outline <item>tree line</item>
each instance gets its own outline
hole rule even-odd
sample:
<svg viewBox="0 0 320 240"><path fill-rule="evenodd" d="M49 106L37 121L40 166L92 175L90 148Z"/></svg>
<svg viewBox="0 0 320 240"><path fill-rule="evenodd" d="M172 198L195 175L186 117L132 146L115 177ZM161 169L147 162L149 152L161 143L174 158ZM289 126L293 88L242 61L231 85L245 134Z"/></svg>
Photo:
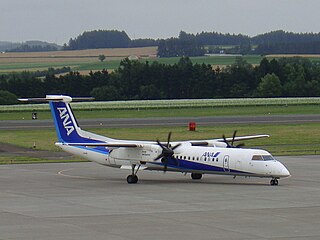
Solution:
<svg viewBox="0 0 320 240"><path fill-rule="evenodd" d="M92 31L87 31L83 33L77 37L69 40L69 43L64 45L64 50L80 50L87 49L108 48L122 48L135 47L158 46L157 41L152 39L143 39L131 40L125 31L111 30L96 30Z"/></svg>
<svg viewBox="0 0 320 240"><path fill-rule="evenodd" d="M216 32L204 32L192 34L181 31L178 37L174 37L166 39L139 39L133 40L127 35L125 31L109 30L95 30L85 32L73 39L71 38L68 44L63 45L65 50L76 50L102 48L122 48L135 47L158 46L158 54L160 57L193 56L201 56L207 53L220 53L222 52L232 54L278 54L295 53L316 54L320 53L320 33L297 33L287 32L280 30L262 34L252 37L240 34L224 34Z"/></svg>
<svg viewBox="0 0 320 240"><path fill-rule="evenodd" d="M0 104L16 103L16 97L39 97L49 94L65 94L73 96L92 96L99 100L121 100L144 99L221 98L266 97L320 96L320 66L318 62L313 62L304 58L262 59L260 66L253 66L240 57L236 59L235 63L224 68L214 68L210 65L202 64L195 64L187 57L182 57L179 62L171 65L162 64L158 62L148 62L132 61L125 59L121 62L119 68L111 73L104 71L91 72L87 75L82 75L77 72L71 72L65 75L57 77L52 72L41 78L36 77L32 72L14 73L0 76ZM12 97L2 97L8 94ZM5 100L12 99L11 103Z"/></svg>

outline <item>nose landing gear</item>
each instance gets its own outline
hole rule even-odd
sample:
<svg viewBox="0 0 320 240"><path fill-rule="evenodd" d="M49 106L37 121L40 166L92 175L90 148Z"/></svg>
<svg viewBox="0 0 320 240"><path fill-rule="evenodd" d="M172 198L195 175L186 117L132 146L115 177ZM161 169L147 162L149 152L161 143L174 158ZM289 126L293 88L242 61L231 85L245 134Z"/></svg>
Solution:
<svg viewBox="0 0 320 240"><path fill-rule="evenodd" d="M270 184L270 185L274 186L278 185L278 181L275 177L274 179L271 179Z"/></svg>

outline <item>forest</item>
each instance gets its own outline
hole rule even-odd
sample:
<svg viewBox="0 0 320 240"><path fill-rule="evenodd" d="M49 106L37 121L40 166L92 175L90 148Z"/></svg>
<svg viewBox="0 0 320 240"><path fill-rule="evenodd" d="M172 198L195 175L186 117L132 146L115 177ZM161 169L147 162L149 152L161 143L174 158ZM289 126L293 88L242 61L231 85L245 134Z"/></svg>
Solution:
<svg viewBox="0 0 320 240"><path fill-rule="evenodd" d="M47 72L46 76L40 78L31 72L13 73L0 76L0 104L15 104L18 97L41 97L47 94L65 94L73 96L92 96L99 100L121 100L144 99L175 99L220 98L265 97L271 97L320 96L320 66L318 62L313 62L304 58L294 58L268 59L264 58L258 66L253 66L240 57L236 59L235 63L224 68L214 67L204 64L195 64L187 57L182 57L177 64L168 65L157 62L123 60L119 68L112 72L102 71L92 72L88 75L81 75L77 72L70 72L65 75L56 76L53 70Z"/></svg>
<svg viewBox="0 0 320 240"><path fill-rule="evenodd" d="M224 34L216 32L204 32L192 34L180 31L179 36L166 39L140 39L132 40L124 31L110 30L95 30L93 31L85 32L73 39L70 39L68 45L66 43L63 49L68 50L90 49L99 48L122 48L135 47L158 46L158 57L164 57L201 56L207 53L218 53L223 52L229 54L258 54L262 55L271 54L285 54L289 53L302 54L320 54L320 33L297 33L287 32L280 30L262 34L252 37L240 34Z"/></svg>

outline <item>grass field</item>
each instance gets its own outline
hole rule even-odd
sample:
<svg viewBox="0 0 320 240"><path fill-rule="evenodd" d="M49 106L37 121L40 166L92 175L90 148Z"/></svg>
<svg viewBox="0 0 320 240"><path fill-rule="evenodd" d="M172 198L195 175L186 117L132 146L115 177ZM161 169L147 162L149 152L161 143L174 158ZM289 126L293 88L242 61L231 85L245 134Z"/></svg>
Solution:
<svg viewBox="0 0 320 240"><path fill-rule="evenodd" d="M190 108L162 109L143 109L139 110L135 109L129 110L91 110L93 111L73 110L78 119L103 118L135 118L158 117L176 117L178 116L183 117L218 116L231 116L260 115L303 114L320 114L320 105L302 105L300 106L266 106L252 107L254 106L246 107L218 107ZM8 112L1 112L0 116L0 120L30 120L32 111L32 110L28 111ZM38 118L42 120L51 119L51 114L49 110L47 111L38 111Z"/></svg>
<svg viewBox="0 0 320 240"><path fill-rule="evenodd" d="M307 124L279 124L275 125L265 124L254 125L250 124L246 125L233 125L221 126L199 127L196 132L190 132L184 127L162 127L134 128L95 129L85 129L93 132L119 139L154 140L159 139L164 142L169 131L173 132L172 137L173 141L192 139L204 139L221 138L222 134L230 137L236 128L239 136L251 134L270 134L271 138L246 141L246 147L254 147L266 149L275 155L289 155L316 154L320 153L320 123L309 123ZM54 130L49 130L0 130L1 137L0 142L11 143L23 147L32 148L35 142L38 150L43 150L56 151L60 150L54 144L56 137Z"/></svg>
<svg viewBox="0 0 320 240"><path fill-rule="evenodd" d="M266 149L275 155L289 155L320 154L320 123L309 124L281 124L273 125L269 124L259 125L250 124L246 125L234 125L202 127L198 127L196 132L187 131L186 127L159 127L137 128L91 129L85 129L93 132L115 138L122 139L157 140L155 139L165 140L169 131L173 131L173 140L221 138L223 133L227 136L231 136L234 130L238 130L239 135L258 134L270 134L271 138L248 141L246 143L246 147L254 147ZM74 111L78 119L91 118L106 118L151 117L204 116L224 116L247 115L264 115L295 114L316 114L320 112L320 105L302 105L274 106L270 106L225 107L183 108L165 109L99 110L90 111L78 110ZM9 143L27 148L32 148L35 142L38 150L60 151L54 144L56 140L56 132L52 129L40 130L0 130L0 142ZM61 162L61 159L51 160L26 157L0 155L0 163L53 162ZM25 111L20 112L2 112L0 115L0 120L12 120L31 119L31 112ZM48 119L52 116L49 111L40 111L38 114L40 119ZM73 159L70 161L75 161L78 159Z"/></svg>

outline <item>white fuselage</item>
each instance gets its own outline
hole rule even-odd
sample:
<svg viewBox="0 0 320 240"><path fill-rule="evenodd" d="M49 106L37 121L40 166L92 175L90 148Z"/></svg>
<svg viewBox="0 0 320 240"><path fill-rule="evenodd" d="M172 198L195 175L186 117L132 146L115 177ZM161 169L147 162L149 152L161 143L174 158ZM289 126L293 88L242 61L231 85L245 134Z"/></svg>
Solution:
<svg viewBox="0 0 320 240"><path fill-rule="evenodd" d="M289 172L283 164L273 158L267 151L256 149L226 148L224 147L205 147L191 146L187 144L178 147L173 156L168 162L167 167L168 171L213 174L221 174L237 176L250 176L261 177L282 178L290 176ZM153 146L148 148L123 148L109 149L105 147L100 147L96 148L79 146L70 146L66 144L56 143L65 151L103 165L120 168L120 167L129 168L134 164L139 165L145 170L164 170L164 164L159 160L154 160L161 152L161 148L157 146Z"/></svg>

